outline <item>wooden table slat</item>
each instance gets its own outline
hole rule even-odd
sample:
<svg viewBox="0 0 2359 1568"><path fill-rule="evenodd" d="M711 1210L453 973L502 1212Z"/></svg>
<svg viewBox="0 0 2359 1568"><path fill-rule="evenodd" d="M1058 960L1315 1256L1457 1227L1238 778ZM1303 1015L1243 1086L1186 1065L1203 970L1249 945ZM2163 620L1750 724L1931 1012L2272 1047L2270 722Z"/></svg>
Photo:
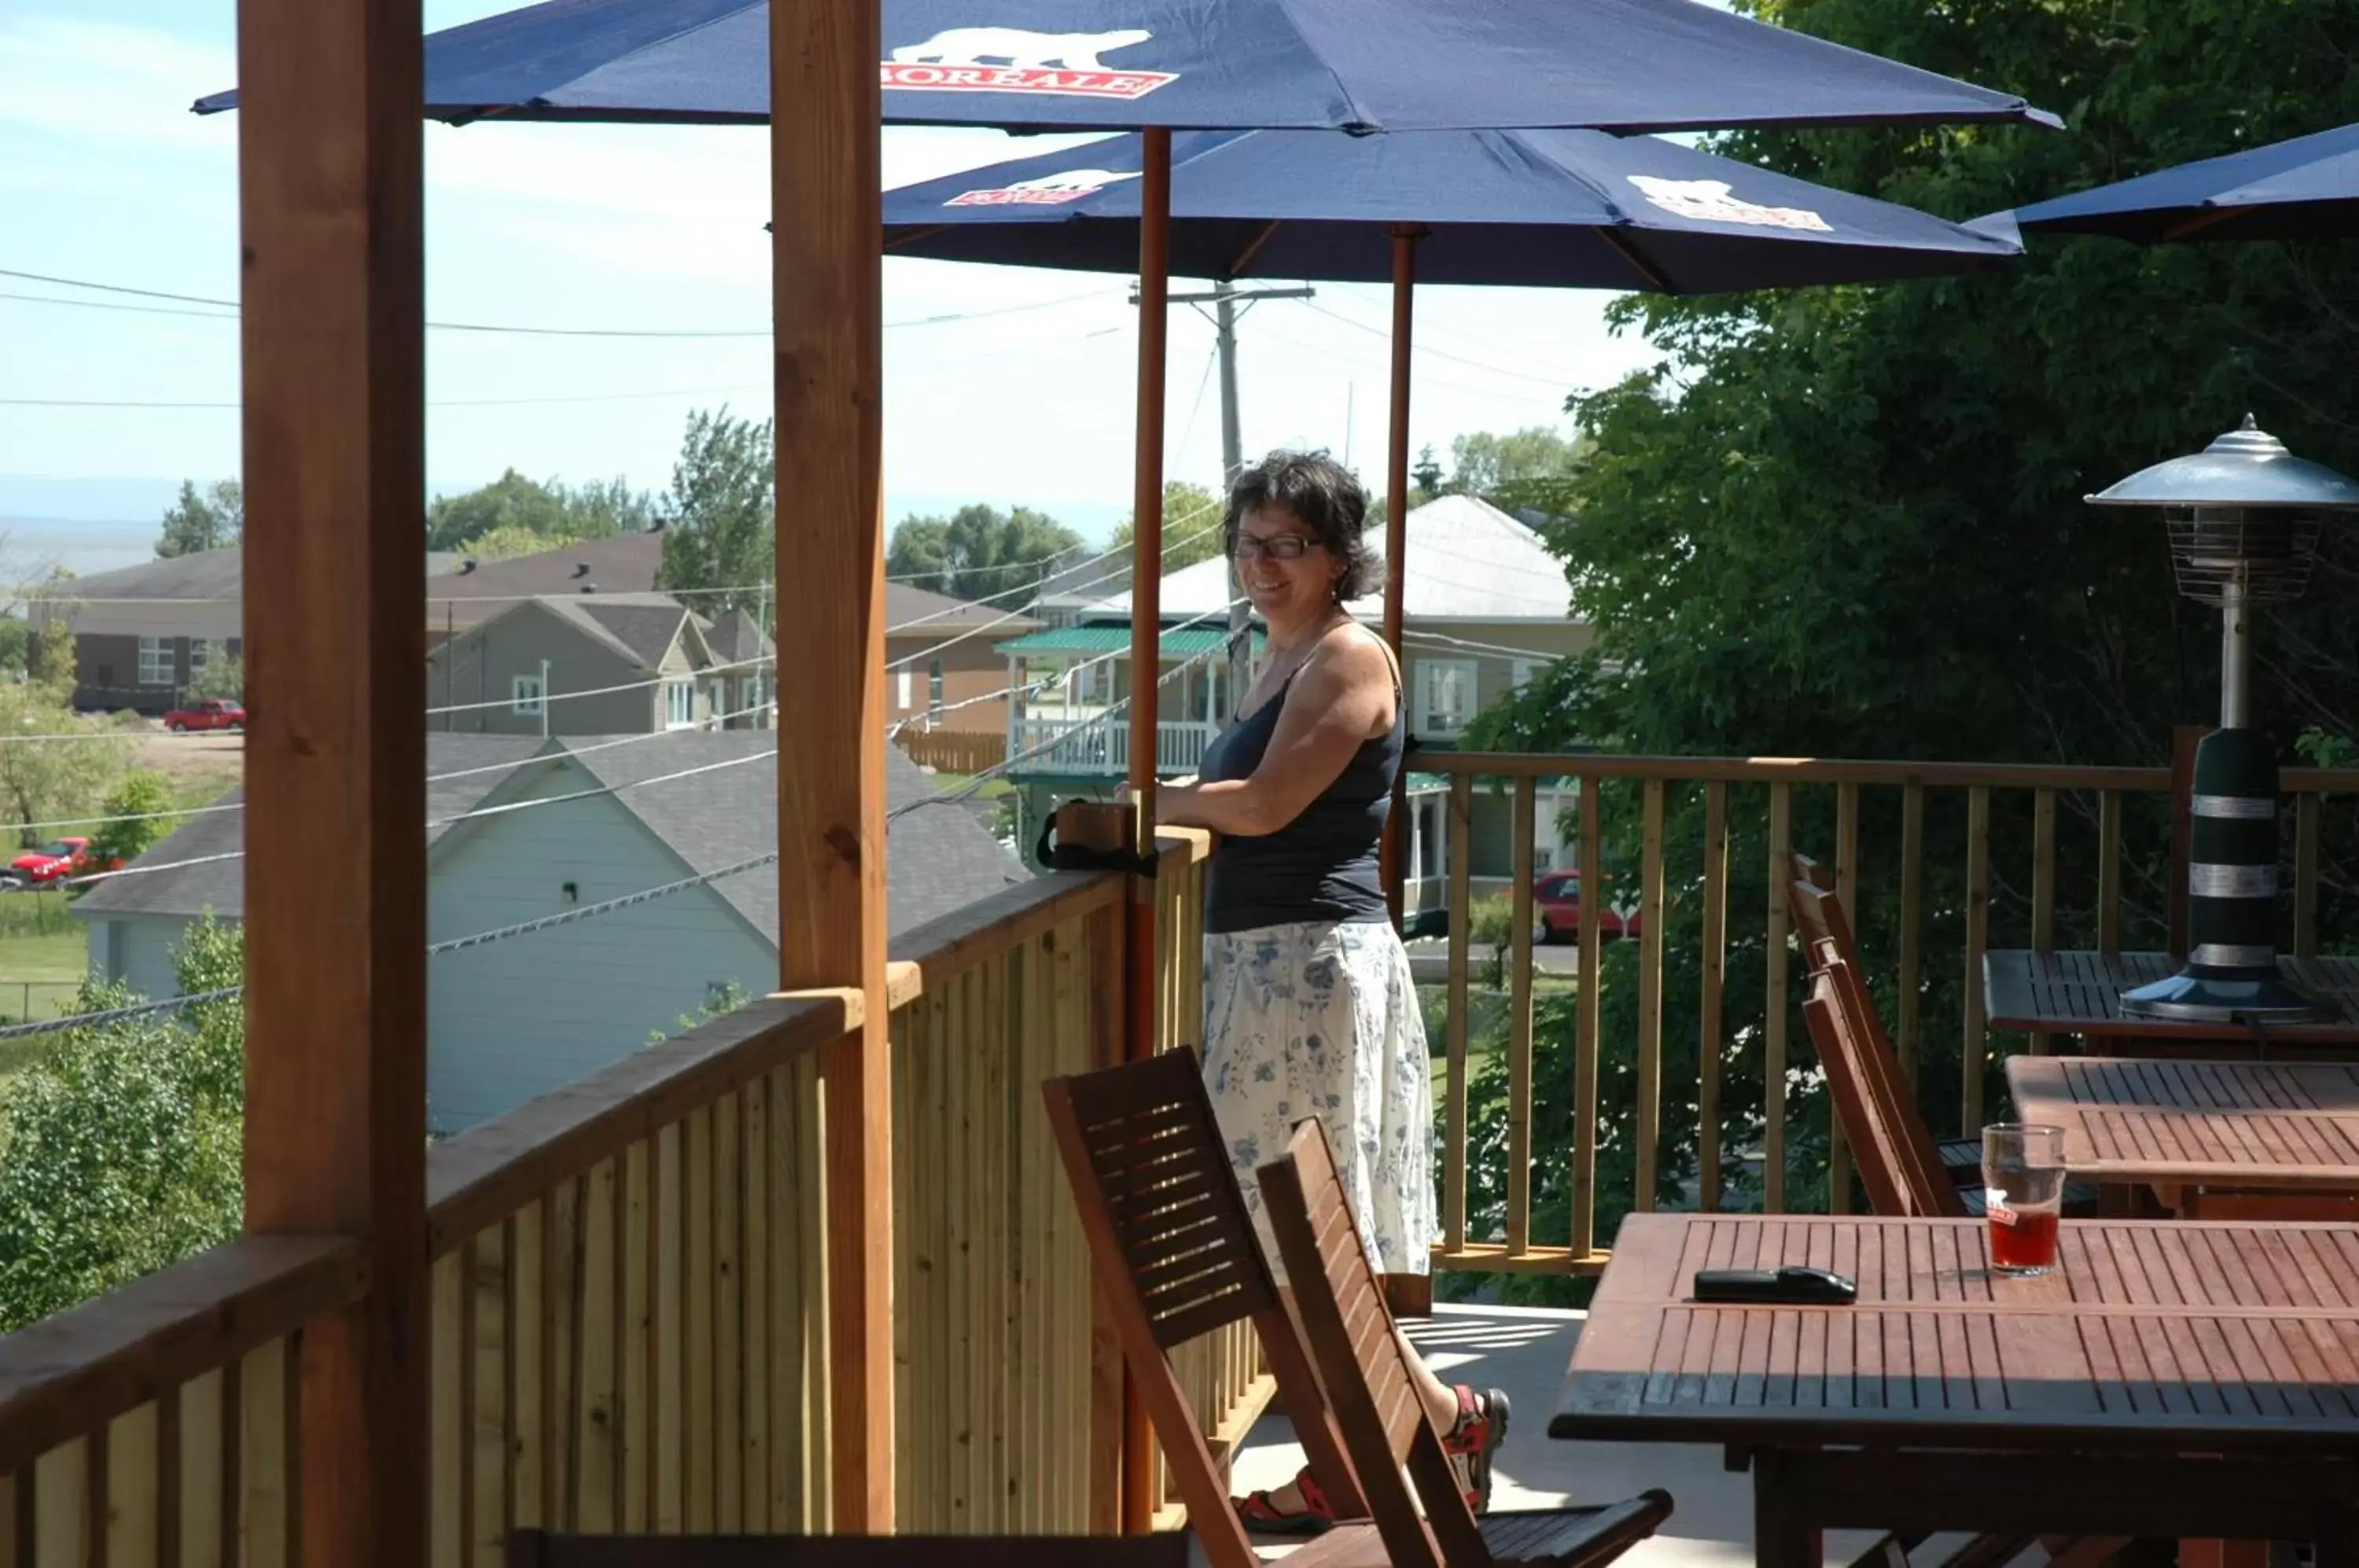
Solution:
<svg viewBox="0 0 2359 1568"><path fill-rule="evenodd" d="M2180 1061L2017 1056L2006 1062L2011 1098L2019 1119L2063 1127L2066 1161L2074 1175L2110 1184L2281 1190L2359 1195L2359 1072L2340 1063Z"/></svg>
<svg viewBox="0 0 2359 1568"><path fill-rule="evenodd" d="M1996 948L1984 954L1985 1013L1989 1029L2012 1031L2072 1034L2106 1040L2123 1050L2170 1049L2174 1043L2218 1042L2253 1047L2256 1037L2247 1025L2124 1018L2118 1000L2122 992L2169 976L2180 968L2166 953L2151 953L2036 952ZM2269 1027L2264 1032L2271 1047L2352 1049L2359 1046L2359 957L2280 957L2279 967L2288 981L2339 1010L2342 1018L2335 1023Z"/></svg>
<svg viewBox="0 0 2359 1568"><path fill-rule="evenodd" d="M1624 1224L1576 1350L1551 1436L1756 1443L1994 1444L2003 1430L2008 1448L2264 1455L2321 1442L2359 1440L2359 1225L2067 1221L2057 1270L2029 1279L1992 1275L1984 1221L1850 1217L1635 1214ZM1696 1304L1690 1279L1696 1266L1775 1267L1847 1258L1859 1295L1851 1307Z"/></svg>

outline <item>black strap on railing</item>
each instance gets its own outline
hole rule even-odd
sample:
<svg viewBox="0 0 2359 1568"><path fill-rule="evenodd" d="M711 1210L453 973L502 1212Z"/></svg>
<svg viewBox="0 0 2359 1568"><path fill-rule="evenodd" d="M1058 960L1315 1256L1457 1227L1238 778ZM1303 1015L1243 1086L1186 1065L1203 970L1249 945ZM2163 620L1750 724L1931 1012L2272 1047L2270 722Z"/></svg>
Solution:
<svg viewBox="0 0 2359 1568"><path fill-rule="evenodd" d="M1152 879L1158 874L1158 859L1153 854L1054 843L1056 813L1051 811L1044 822L1036 848L1036 857L1041 866L1055 871L1118 871Z"/></svg>

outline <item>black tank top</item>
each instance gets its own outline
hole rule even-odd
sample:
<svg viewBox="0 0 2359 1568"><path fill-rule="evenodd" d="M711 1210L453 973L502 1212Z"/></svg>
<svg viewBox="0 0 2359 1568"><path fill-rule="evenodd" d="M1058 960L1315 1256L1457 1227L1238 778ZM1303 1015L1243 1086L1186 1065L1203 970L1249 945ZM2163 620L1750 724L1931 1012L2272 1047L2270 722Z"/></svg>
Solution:
<svg viewBox="0 0 2359 1568"><path fill-rule="evenodd" d="M1396 713L1388 734L1364 741L1338 777L1288 824L1266 835L1220 835L1208 867L1204 930L1216 934L1300 922L1373 922L1390 918L1379 872L1379 846L1405 748L1405 715L1396 676ZM1250 778L1264 758L1295 677L1290 677L1278 693L1251 715L1230 725L1208 746L1198 777L1208 783Z"/></svg>

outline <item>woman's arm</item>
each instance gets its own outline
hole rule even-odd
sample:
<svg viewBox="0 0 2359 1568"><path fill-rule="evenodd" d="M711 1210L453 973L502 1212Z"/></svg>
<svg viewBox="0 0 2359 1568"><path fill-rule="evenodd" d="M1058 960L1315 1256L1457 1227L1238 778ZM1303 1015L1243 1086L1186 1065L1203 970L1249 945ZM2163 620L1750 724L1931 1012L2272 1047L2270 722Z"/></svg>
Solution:
<svg viewBox="0 0 2359 1568"><path fill-rule="evenodd" d="M1383 647L1369 636L1358 633L1331 639L1310 661L1287 693L1271 742L1255 773L1241 780L1163 784L1157 791L1157 816L1170 825L1207 828L1232 836L1261 836L1282 830L1334 782L1382 718L1393 691L1391 666Z"/></svg>

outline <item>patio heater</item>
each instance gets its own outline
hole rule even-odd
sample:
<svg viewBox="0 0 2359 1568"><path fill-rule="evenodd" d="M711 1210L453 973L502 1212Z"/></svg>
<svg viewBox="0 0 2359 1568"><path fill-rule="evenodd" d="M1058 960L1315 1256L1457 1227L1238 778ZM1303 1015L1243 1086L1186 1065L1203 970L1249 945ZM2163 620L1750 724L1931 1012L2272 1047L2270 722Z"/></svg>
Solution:
<svg viewBox="0 0 2359 1568"><path fill-rule="evenodd" d="M2191 803L2189 954L2180 973L2125 993L2119 1005L2125 1017L2288 1025L2332 1018L2337 1014L2282 981L2277 965L2279 775L2274 746L2251 723L2251 614L2259 603L2297 599L2307 584L2323 523L2330 515L2359 510L2359 482L2294 455L2247 416L2239 429L2218 437L2206 450L2149 467L2086 499L2092 505L2151 507L2162 510L2180 593L2223 611L2221 727L2201 740L2196 755Z"/></svg>

